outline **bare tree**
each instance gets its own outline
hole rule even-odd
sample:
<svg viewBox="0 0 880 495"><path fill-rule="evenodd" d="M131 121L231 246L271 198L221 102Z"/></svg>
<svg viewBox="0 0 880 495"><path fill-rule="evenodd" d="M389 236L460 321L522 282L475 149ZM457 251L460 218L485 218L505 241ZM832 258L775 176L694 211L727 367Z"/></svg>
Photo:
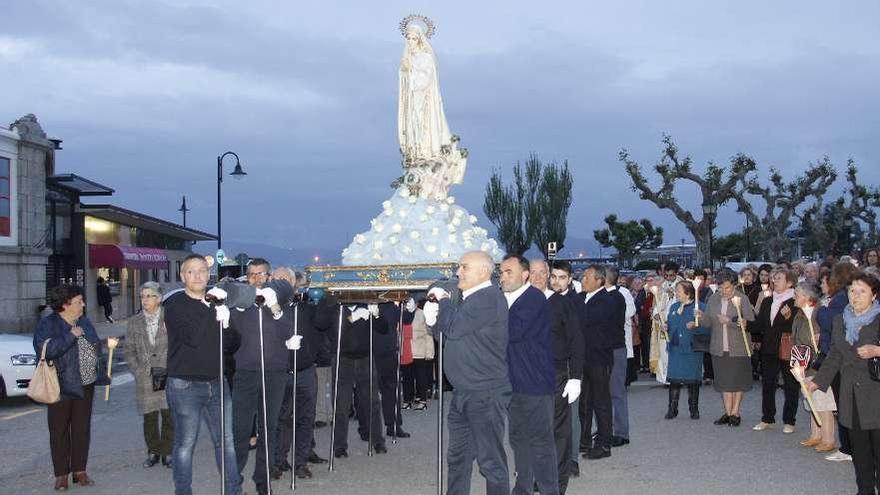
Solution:
<svg viewBox="0 0 880 495"><path fill-rule="evenodd" d="M694 237L697 244L697 264L707 265L711 257L709 251L711 230L714 226L715 214L702 215L698 221L692 212L696 209L683 206L675 193L675 188L678 181L690 182L699 188L702 199L702 205L710 205L716 210L739 193L738 189L749 173L756 170L756 165L753 159L743 154L739 154L731 158L729 167L722 167L709 162L704 172L700 174L693 171L690 156L680 157L678 149L670 136L664 134L662 142L664 147L661 158L654 168L660 179L660 184L656 187L651 185L643 173L640 165L632 159L626 149L619 151L619 160L623 162L632 182L632 190L639 192L641 199L650 201L660 208L670 210L685 226Z"/></svg>

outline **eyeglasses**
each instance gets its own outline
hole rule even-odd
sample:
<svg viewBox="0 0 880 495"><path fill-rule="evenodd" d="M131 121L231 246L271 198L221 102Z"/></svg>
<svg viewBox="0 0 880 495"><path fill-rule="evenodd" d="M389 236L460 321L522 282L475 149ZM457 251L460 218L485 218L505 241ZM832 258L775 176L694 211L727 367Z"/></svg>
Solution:
<svg viewBox="0 0 880 495"><path fill-rule="evenodd" d="M263 276L267 276L269 272L262 271L264 272L257 272L247 273L247 277L248 279L257 278Z"/></svg>
<svg viewBox="0 0 880 495"><path fill-rule="evenodd" d="M159 295L155 294L141 294L140 297L142 299L147 299L156 298L156 299L160 297Z"/></svg>

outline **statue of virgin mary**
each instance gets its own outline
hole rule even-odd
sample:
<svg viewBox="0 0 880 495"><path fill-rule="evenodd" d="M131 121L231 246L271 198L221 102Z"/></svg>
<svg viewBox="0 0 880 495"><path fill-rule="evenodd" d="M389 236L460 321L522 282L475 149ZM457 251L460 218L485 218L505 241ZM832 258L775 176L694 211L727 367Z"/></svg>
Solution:
<svg viewBox="0 0 880 495"><path fill-rule="evenodd" d="M407 41L399 70L399 106L398 119L400 150L403 156L404 182L414 194L424 198L443 199L447 196L449 185L461 183L465 172L467 151L458 147L458 137L451 133L445 115L439 85L437 62L433 49L428 40L433 35L434 25L428 17L412 15L401 21L401 31Z"/></svg>

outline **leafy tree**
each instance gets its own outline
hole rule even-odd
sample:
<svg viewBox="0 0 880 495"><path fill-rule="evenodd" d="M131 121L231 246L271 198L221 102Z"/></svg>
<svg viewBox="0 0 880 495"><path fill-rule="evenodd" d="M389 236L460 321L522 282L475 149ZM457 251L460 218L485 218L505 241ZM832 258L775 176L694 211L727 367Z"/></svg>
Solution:
<svg viewBox="0 0 880 495"><path fill-rule="evenodd" d="M702 198L702 205L712 205L719 208L730 200L737 192L738 185L748 174L756 169L756 164L751 158L740 153L731 159L729 169L709 162L702 175L693 171L690 156L680 157L678 149L670 136L664 134L662 140L664 147L660 161L653 167L660 179L659 187L652 186L644 175L640 165L632 159L626 149L619 151L619 160L624 163L626 171L630 177L633 190L639 192L641 199L650 201L660 208L670 210L678 220L682 222L695 239L697 246L697 265L708 265L710 256L709 249L709 238L711 230L715 225L715 215L704 215L697 221L692 212L703 210L699 206L695 208L683 206L675 193L676 182L681 181L690 182L698 187Z"/></svg>
<svg viewBox="0 0 880 495"><path fill-rule="evenodd" d="M505 186L499 170L494 171L487 186L483 209L489 219L496 227L500 241L508 252L522 254L535 242L542 253L547 256L547 243L556 241L558 251L563 248L567 231L567 216L571 203L571 192L573 180L566 161L561 166L552 161L546 165L533 153L524 164L517 162L513 170L514 177L513 184Z"/></svg>
<svg viewBox="0 0 880 495"><path fill-rule="evenodd" d="M632 220L621 223L613 213L604 218L607 228L594 231L594 237L603 247L613 247L617 252L617 259L627 266L631 266L635 256L645 249L654 249L662 243L663 235L663 227L655 227L647 218L639 221Z"/></svg>

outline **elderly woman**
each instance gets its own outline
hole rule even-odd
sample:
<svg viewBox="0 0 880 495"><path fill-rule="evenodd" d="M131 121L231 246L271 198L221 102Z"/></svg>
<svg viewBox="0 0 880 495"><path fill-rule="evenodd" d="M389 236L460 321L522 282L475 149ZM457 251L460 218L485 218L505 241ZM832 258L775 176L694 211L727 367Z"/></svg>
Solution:
<svg viewBox="0 0 880 495"><path fill-rule="evenodd" d="M54 312L40 320L34 334L34 347L38 355L46 342L46 359L53 361L59 377L61 397L59 402L49 405L47 411L49 431L50 447L55 476L55 490L61 491L69 489L69 474L73 472L73 481L83 486L93 485L94 481L88 475L86 471L89 450L92 407L95 386L109 384L105 373L99 372L100 341L92 324L84 314L83 292L79 286L62 285L53 289L47 301Z"/></svg>
<svg viewBox="0 0 880 495"><path fill-rule="evenodd" d="M793 344L800 346L809 346L817 357L820 337L816 310L819 299L819 295L814 284L807 282L800 282L795 289L795 306L800 309L796 313L792 324ZM816 452L825 453L836 451L836 421L833 414L836 409L833 392L827 392L816 391L811 394L816 407L815 412L822 422L822 427L818 426L811 416L811 434L809 438L799 442L805 447L815 447ZM814 369L808 369L806 375L811 376L815 374Z"/></svg>
<svg viewBox="0 0 880 495"><path fill-rule="evenodd" d="M143 431L149 457L143 463L144 468L154 467L160 460L164 466L171 467L171 456L173 444L173 429L171 413L167 405L163 381L167 359L168 339L161 307L162 293L160 285L151 281L143 284L140 289L142 312L128 320L125 350L126 358L130 369L135 378L137 403L139 412L143 417Z"/></svg>
<svg viewBox="0 0 880 495"><path fill-rule="evenodd" d="M880 305L877 300L880 281L870 275L856 274L848 289L849 304L841 315L834 319L831 350L810 385L810 389L827 390L836 374L840 373L839 422L848 428L857 485L859 494L874 494L880 486L880 419L880 382L874 381L870 375L868 359L880 357L880 348L877 344L880 337Z"/></svg>
<svg viewBox="0 0 880 495"><path fill-rule="evenodd" d="M668 409L665 419L674 419L678 414L678 405L681 389L683 385L688 387L688 405L691 419L699 419L699 392L702 381L703 352L693 350L693 336L698 335L708 335L708 328L697 327L694 312L698 304L700 309L706 308L703 303L695 303L695 288L689 280L676 283L675 294L677 301L670 308L667 321L669 339L667 346L669 358L667 376L669 384L669 400Z"/></svg>
<svg viewBox="0 0 880 495"><path fill-rule="evenodd" d="M722 393L724 414L713 423L717 425L726 425L737 427L741 424L740 410L744 392L748 391L752 385L752 370L750 356L751 341L742 325L746 322L753 321L755 317L753 308L745 294L737 290L738 276L734 271L724 268L718 274L719 290L710 297L705 312L697 310L703 324L711 328L710 350L715 376L713 383L715 389ZM740 305L737 311L736 301ZM744 321L740 322L740 313Z"/></svg>

